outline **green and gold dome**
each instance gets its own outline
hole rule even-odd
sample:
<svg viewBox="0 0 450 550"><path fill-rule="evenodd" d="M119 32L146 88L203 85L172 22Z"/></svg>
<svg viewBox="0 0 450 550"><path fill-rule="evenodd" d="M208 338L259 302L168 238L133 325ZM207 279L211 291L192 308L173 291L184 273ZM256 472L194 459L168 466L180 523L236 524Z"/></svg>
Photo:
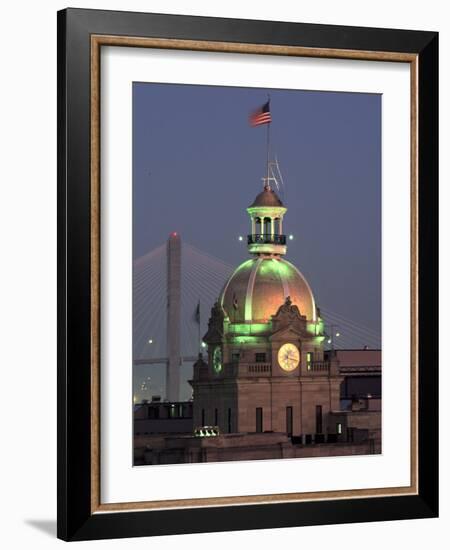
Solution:
<svg viewBox="0 0 450 550"><path fill-rule="evenodd" d="M261 255L243 262L235 271L226 284L220 296L219 301L231 323L267 323L289 296L291 302L299 308L300 314L305 316L308 322L316 322L316 308L313 293L305 278L293 264L277 256L269 256Z"/></svg>

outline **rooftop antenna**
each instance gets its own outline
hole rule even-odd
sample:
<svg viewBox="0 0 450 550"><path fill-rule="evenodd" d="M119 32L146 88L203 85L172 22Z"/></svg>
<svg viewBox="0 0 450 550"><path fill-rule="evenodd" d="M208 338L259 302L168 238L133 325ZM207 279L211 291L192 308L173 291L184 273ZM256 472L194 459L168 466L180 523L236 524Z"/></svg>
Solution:
<svg viewBox="0 0 450 550"><path fill-rule="evenodd" d="M278 159L275 155L275 160L269 162L269 174L268 181L274 181L277 191L284 197L285 184L282 176L278 160ZM266 182L266 177L262 179Z"/></svg>
<svg viewBox="0 0 450 550"><path fill-rule="evenodd" d="M280 168L277 156L275 156L275 163L277 170L278 176L281 183L281 187L280 192L281 190L283 198L284 200L285 192L285 185L284 181Z"/></svg>
<svg viewBox="0 0 450 550"><path fill-rule="evenodd" d="M276 187L279 192L280 188L278 180L274 170L274 165L276 168L276 163L273 161L272 160L269 164L270 170L270 175L269 179L273 181L274 181Z"/></svg>

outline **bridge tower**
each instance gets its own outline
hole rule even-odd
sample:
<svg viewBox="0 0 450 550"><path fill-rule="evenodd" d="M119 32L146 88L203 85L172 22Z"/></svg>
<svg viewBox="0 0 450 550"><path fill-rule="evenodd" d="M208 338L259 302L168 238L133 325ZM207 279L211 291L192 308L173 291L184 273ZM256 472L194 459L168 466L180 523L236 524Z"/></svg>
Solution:
<svg viewBox="0 0 450 550"><path fill-rule="evenodd" d="M167 242L167 358L166 381L166 399L171 402L179 400L180 370L181 360L180 343L181 294L181 239L177 232L171 233Z"/></svg>

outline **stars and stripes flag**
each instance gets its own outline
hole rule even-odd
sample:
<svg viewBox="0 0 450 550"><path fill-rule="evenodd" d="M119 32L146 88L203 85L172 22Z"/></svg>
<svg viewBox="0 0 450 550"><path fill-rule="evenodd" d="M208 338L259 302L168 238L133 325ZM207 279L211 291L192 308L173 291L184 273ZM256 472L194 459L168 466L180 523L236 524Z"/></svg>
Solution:
<svg viewBox="0 0 450 550"><path fill-rule="evenodd" d="M270 98L261 108L255 111L250 115L249 120L250 125L254 127L257 126L271 123L272 119L271 120L270 105Z"/></svg>

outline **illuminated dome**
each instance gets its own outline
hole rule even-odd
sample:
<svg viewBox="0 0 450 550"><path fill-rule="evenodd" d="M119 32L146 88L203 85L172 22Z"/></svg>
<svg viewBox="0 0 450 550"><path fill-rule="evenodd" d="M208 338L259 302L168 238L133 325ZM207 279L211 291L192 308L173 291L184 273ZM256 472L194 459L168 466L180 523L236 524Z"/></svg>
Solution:
<svg viewBox="0 0 450 550"><path fill-rule="evenodd" d="M316 308L313 294L305 278L294 265L278 256L276 257L257 256L242 263L235 271L226 284L220 296L219 302L232 323L243 323L247 322L262 323L267 323L289 296L293 304L299 308L300 314L305 316L308 321L316 321Z"/></svg>

